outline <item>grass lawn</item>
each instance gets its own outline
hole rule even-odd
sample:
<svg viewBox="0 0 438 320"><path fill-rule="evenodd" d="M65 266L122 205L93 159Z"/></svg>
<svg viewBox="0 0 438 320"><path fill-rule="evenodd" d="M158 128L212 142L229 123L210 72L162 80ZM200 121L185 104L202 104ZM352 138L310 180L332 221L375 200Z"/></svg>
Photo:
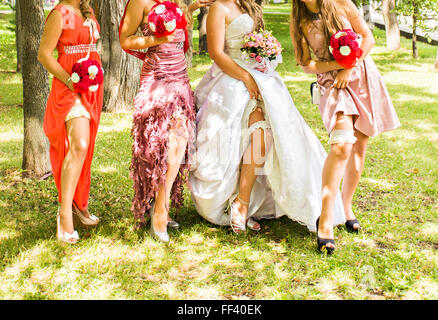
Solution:
<svg viewBox="0 0 438 320"><path fill-rule="evenodd" d="M432 68L437 48L419 43L420 58L415 60L410 57L410 41L404 39L400 52L390 52L385 49L385 33L375 29L377 44L371 53L384 77L402 124L402 128L371 139L364 174L354 200L354 209L365 231L358 235L351 235L342 228L336 229L337 253L330 258L316 252L315 235L308 232L306 228L285 218L274 221L262 221L262 232L236 236L227 229L210 224L198 216L187 193L185 207L179 214L180 230L170 231L171 243L166 245L153 240L146 230L133 231L133 218L131 212L132 184L129 178L131 113L103 114L92 169L92 183L90 210L102 219L101 226L91 231L79 229L82 240L75 246L63 246L55 239L57 202L54 182L22 179L20 173L23 133L21 76L14 73L15 56L12 15L0 15L0 242L0 299L180 299L191 298L248 299L438 299L438 169L437 165L438 143L438 74ZM285 62L277 68L289 88L297 107L327 149L327 136L317 107L310 103L309 86L314 76L304 74L295 64L288 34L288 16L266 14L267 27L273 30L285 48ZM195 56L190 74L194 88L211 64L209 57Z"/></svg>

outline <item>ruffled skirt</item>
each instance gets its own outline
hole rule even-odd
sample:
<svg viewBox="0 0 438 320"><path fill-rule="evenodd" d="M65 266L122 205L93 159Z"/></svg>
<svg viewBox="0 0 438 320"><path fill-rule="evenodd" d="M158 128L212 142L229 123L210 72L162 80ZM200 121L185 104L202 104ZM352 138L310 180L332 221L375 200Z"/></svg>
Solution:
<svg viewBox="0 0 438 320"><path fill-rule="evenodd" d="M133 124L131 133L133 140L131 170L130 175L134 185L134 196L132 209L135 218L142 226L145 222L145 215L151 206L151 202L154 198L159 186L165 183L167 168L167 156L169 131L174 122L183 120L187 128L188 136L188 143L185 156L181 165L179 173L172 187L171 197L172 207L180 207L183 202L183 185L187 175L194 146L195 118L194 99L186 70L178 74L163 76L157 76L153 74L142 76L140 89L134 101L135 108L133 118Z"/></svg>

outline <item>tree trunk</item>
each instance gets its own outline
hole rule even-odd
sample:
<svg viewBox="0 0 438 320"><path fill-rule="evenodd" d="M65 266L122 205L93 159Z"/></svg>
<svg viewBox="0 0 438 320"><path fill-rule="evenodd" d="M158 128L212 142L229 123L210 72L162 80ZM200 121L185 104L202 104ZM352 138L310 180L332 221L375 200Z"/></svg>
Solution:
<svg viewBox="0 0 438 320"><path fill-rule="evenodd" d="M186 56L187 66L189 69L192 65L193 51L193 29L189 27L188 29L189 41L189 48L186 53ZM184 2L188 7L194 1L192 0L184 0Z"/></svg>
<svg viewBox="0 0 438 320"><path fill-rule="evenodd" d="M383 0L382 5L382 9L385 23L387 48L389 50L400 50L400 31L396 13L393 12L395 5L395 0Z"/></svg>
<svg viewBox="0 0 438 320"><path fill-rule="evenodd" d="M16 12L16 26L15 30L16 36L16 41L17 61L17 66L16 71L21 73L22 69L22 37L21 18L20 1L17 1L16 4L15 8Z"/></svg>
<svg viewBox="0 0 438 320"><path fill-rule="evenodd" d="M364 19L367 23L370 29L372 30L374 27L374 25L372 21L371 13L371 9L370 0L364 0L362 1L363 7L363 11Z"/></svg>
<svg viewBox="0 0 438 320"><path fill-rule="evenodd" d="M417 19L418 9L416 0L413 1L414 12L412 18L413 18L413 22L412 29L413 29L412 34L412 42L413 58L416 59L418 58L417 38Z"/></svg>
<svg viewBox="0 0 438 320"><path fill-rule="evenodd" d="M49 84L48 73L37 60L39 45L44 25L45 17L43 7L43 2L40 0L20 0L21 26L22 33L25 37L23 40L22 52L23 102L24 124L24 134L23 157L22 167L28 176L36 177L40 177L51 170L49 159L49 145L48 140L43 131L43 123L47 99L49 92Z"/></svg>
<svg viewBox="0 0 438 320"><path fill-rule="evenodd" d="M438 49L437 51L437 55L434 66L437 70L438 68Z"/></svg>
<svg viewBox="0 0 438 320"><path fill-rule="evenodd" d="M140 60L124 52L121 48L118 33L119 24L121 20L127 0L116 1L110 0L94 0L92 4L101 28L101 38L99 41L99 45L103 68L105 72L104 89L104 111L113 112L125 111L132 108L133 100L138 91L142 64Z"/></svg>
<svg viewBox="0 0 438 320"><path fill-rule="evenodd" d="M199 54L203 54L208 53L207 35L206 28L206 22L208 14L209 9L210 8L206 7L205 8L201 8L198 16L198 20L199 40Z"/></svg>

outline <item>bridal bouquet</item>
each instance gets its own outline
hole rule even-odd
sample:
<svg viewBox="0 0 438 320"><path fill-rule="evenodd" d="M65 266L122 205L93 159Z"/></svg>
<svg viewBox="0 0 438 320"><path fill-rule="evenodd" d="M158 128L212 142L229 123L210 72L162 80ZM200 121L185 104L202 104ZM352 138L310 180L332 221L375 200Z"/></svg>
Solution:
<svg viewBox="0 0 438 320"><path fill-rule="evenodd" d="M151 30L157 38L163 37L171 34L177 29L185 29L187 25L187 22L184 14L180 7L175 3L168 1L164 1L153 6L148 16L148 23Z"/></svg>
<svg viewBox="0 0 438 320"><path fill-rule="evenodd" d="M360 47L361 39L357 34L350 29L345 29L340 31L339 31L331 37L330 41L329 50L335 59L340 65L346 69L350 69L354 67L358 59L362 56L363 52Z"/></svg>
<svg viewBox="0 0 438 320"><path fill-rule="evenodd" d="M261 30L258 32L253 32L245 36L244 40L244 44L241 49L243 60L254 60L256 69L262 72L272 71L276 68L278 64L282 62L282 58L281 54L283 49L279 41L273 36L271 31Z"/></svg>
<svg viewBox="0 0 438 320"><path fill-rule="evenodd" d="M89 59L84 60L82 59L75 63L72 68L71 80L72 80L74 88L77 92L84 93L89 91L94 92L99 88L99 86L103 81L103 70L97 61Z"/></svg>

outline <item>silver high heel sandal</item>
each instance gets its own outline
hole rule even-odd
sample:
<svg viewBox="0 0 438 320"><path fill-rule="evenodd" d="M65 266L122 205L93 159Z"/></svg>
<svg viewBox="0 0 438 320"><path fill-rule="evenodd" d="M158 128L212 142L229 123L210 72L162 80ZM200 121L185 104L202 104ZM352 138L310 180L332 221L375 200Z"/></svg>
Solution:
<svg viewBox="0 0 438 320"><path fill-rule="evenodd" d="M231 205L230 212L230 225L234 233L239 234L242 232L246 231L246 223L245 218L242 217L236 206L233 201ZM248 207L249 203L244 201L238 196L235 198L237 199L245 205Z"/></svg>
<svg viewBox="0 0 438 320"><path fill-rule="evenodd" d="M150 210L151 222L151 228L150 233L151 231L152 236L161 241L167 243L169 242L169 237L167 231L167 230L163 232L157 232L154 228L154 219L155 201L154 201Z"/></svg>
<svg viewBox="0 0 438 320"><path fill-rule="evenodd" d="M254 231L260 231L261 229L260 223L259 223L255 220L252 218L250 218L247 220L247 224L248 228ZM257 223L259 225L257 229L255 226L256 226Z"/></svg>
<svg viewBox="0 0 438 320"><path fill-rule="evenodd" d="M58 209L57 218L57 239L62 242L64 242L70 244L76 244L79 239L79 236L76 230L72 233L64 232L63 235L60 231L60 209Z"/></svg>

